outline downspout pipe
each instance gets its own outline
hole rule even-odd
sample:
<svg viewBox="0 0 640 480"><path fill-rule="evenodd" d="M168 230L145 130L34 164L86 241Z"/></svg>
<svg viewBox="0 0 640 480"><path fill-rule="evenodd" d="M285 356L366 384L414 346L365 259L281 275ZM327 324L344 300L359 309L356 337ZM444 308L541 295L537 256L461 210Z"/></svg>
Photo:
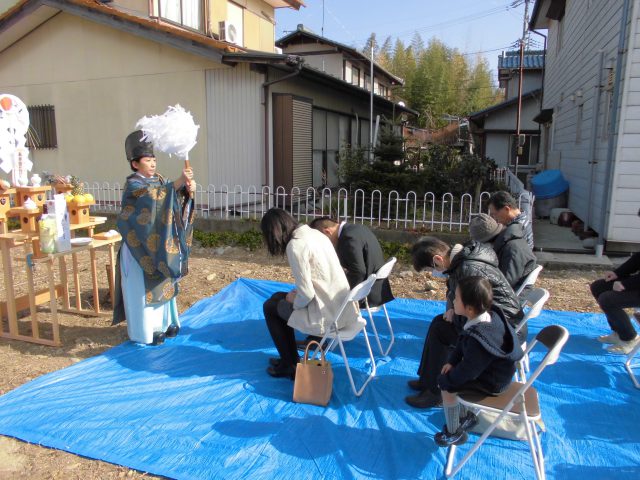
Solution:
<svg viewBox="0 0 640 480"><path fill-rule="evenodd" d="M587 231L592 222L591 218L592 214L592 193L593 189L592 184L594 176L594 171L598 162L595 155L600 105L603 79L604 55L605 51L599 49L598 56L598 81L595 87L594 98L593 117L590 140L588 161L589 165L589 180L587 186L587 212L584 224L584 231Z"/></svg>
<svg viewBox="0 0 640 480"><path fill-rule="evenodd" d="M627 25L629 16L630 0L624 0L621 19L619 40L617 54L615 76L616 74L616 83L614 89L612 103L612 114L609 131L609 141L607 151L607 161L602 203L603 207L603 213L599 233L598 245L602 248L604 247L604 240L609 224L609 216L611 205L611 191L613 184L613 173L614 153L616 148L619 135L617 135L620 95L621 95L623 74L622 70L623 58L625 51Z"/></svg>
<svg viewBox="0 0 640 480"><path fill-rule="evenodd" d="M296 69L291 73L279 78L269 81L268 76L269 71L268 68L264 76L267 80L262 84L263 92L264 118L264 182L263 186L270 186L269 139L269 87L274 84L290 79L297 76L301 73L303 66L305 60L300 57L296 57L295 63Z"/></svg>

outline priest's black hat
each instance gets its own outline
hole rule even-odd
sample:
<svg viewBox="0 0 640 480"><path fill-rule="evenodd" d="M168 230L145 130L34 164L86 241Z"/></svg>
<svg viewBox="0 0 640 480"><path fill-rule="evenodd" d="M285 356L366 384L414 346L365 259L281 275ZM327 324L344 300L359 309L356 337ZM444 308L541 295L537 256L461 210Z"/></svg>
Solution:
<svg viewBox="0 0 640 480"><path fill-rule="evenodd" d="M142 157L155 157L153 149L153 145L151 142L140 140L144 134L141 130L137 130L128 135L125 141L125 149L127 160L130 162L138 159Z"/></svg>

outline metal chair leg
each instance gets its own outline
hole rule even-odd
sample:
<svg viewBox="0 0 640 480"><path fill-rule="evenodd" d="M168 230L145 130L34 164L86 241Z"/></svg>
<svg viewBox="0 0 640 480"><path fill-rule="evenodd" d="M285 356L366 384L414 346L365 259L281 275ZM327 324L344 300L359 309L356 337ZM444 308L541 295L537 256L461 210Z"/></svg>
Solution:
<svg viewBox="0 0 640 480"><path fill-rule="evenodd" d="M640 367L640 363L632 363L634 358L640 350L640 341L631 351L627 356L625 363L625 367L633 383L636 388L640 389L640 383L636 377L633 371L634 368Z"/></svg>

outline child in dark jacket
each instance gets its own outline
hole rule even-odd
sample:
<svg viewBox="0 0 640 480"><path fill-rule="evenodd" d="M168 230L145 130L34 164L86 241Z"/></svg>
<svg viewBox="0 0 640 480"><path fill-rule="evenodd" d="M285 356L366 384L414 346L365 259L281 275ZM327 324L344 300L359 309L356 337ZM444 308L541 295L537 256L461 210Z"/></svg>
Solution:
<svg viewBox="0 0 640 480"><path fill-rule="evenodd" d="M458 445L467 442L467 431L477 424L477 417L471 412L466 412L458 400L457 392L478 392L489 395L497 395L507 388L515 372L515 363L523 357L523 351L512 327L506 320L501 310L497 308L491 308L493 299L491 283L483 277L471 276L460 280L456 289L454 303L454 312L467 318L455 348L451 353L438 378L438 384L441 390L446 423L445 429L435 435L435 442L440 446Z"/></svg>

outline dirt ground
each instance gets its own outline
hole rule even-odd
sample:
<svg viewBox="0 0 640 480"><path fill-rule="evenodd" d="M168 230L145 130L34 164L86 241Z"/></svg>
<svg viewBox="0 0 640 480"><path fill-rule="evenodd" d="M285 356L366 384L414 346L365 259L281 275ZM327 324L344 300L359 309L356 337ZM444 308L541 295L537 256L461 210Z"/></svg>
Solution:
<svg viewBox="0 0 640 480"><path fill-rule="evenodd" d="M61 369L106 350L127 340L125 325L112 326L109 318L89 318L64 314L60 317L63 346L58 348L0 339L0 362L3 372L0 378L0 395L5 393L43 374ZM221 249L205 249L195 247L192 255L189 274L181 283L181 293L178 299L180 311L184 311L201 298L211 296L239 277L293 281L285 260L269 258L265 250L250 252L235 248L227 248L222 254ZM128 478L134 479L158 477L110 464L0 436L0 479L87 479L92 480ZM552 293L546 308L584 312L598 311L597 306L588 293L588 283L603 272L598 271L544 269L537 283ZM415 273L408 265L397 265L391 278L394 294L398 297L440 300L444 298L444 280L432 279L428 273ZM83 275L87 275L88 265L82 264ZM101 298L107 299L107 289L101 291Z"/></svg>

